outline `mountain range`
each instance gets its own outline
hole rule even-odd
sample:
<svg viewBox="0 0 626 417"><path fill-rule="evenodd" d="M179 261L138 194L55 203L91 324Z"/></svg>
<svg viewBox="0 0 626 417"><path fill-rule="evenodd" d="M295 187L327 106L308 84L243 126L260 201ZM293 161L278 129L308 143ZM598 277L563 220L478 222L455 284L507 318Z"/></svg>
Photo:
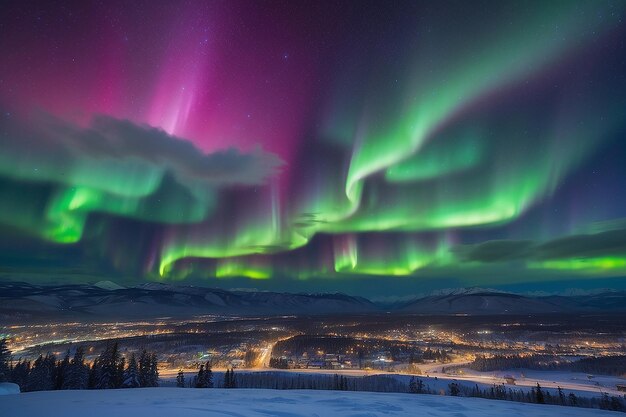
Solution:
<svg viewBox="0 0 626 417"><path fill-rule="evenodd" d="M522 295L488 289L474 288L449 290L407 301L383 304L373 302L365 298L337 293L333 294L299 294L272 292L231 290L191 286L182 286L151 282L127 288L109 281L105 281L90 285L38 285L20 282L0 282L0 322L12 322L49 317L62 318L104 319L125 318L177 317L207 314L243 316L259 315L263 316L307 314L312 315L349 313L390 313L436 315L466 314L470 315L576 313L626 312L626 291L608 291L597 293L573 295Z"/></svg>

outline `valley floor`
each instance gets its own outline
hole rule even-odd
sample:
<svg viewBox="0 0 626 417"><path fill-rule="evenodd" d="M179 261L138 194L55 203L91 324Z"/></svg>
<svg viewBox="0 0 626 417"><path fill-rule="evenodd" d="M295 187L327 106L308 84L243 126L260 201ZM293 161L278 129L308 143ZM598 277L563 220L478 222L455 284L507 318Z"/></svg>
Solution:
<svg viewBox="0 0 626 417"><path fill-rule="evenodd" d="M159 417L193 417L197 416L262 417L274 416L281 417L328 417L332 416L351 417L398 417L402 416L457 417L519 417L523 416L544 417L566 416L579 417L619 416L624 414L602 410L519 403L471 398L385 393L298 390L286 391L251 389L199 389L177 388L145 388L141 389L34 392L0 396L0 415L15 417L105 417L125 415Z"/></svg>

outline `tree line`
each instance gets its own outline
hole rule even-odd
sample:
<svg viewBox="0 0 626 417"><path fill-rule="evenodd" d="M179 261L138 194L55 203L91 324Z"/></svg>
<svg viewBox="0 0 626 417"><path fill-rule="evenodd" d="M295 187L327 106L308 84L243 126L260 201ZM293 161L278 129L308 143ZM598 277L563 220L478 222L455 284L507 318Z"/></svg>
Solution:
<svg viewBox="0 0 626 417"><path fill-rule="evenodd" d="M176 380L176 386L183 388L213 388L214 386L212 367L210 362L206 362L206 364L201 364L197 373L191 380L187 381L183 369L179 370ZM222 383L217 386L220 388L237 388L237 380L234 369L232 367L226 370Z"/></svg>
<svg viewBox="0 0 626 417"><path fill-rule="evenodd" d="M569 362L565 362L557 356L536 354L527 356L513 355L498 355L491 357L477 356L473 362L463 366L477 371L484 372L520 368L539 370L557 370L589 373L605 375L626 376L626 355L618 355L602 357L591 357Z"/></svg>
<svg viewBox="0 0 626 417"><path fill-rule="evenodd" d="M560 386L555 391L547 390L538 384L529 390L509 388L502 384L481 389L477 384L470 386L453 381L447 384L447 389L433 389L419 377L411 377L407 385L396 376L378 375L355 377L336 374L332 375L289 373L279 371L238 373L236 377L233 368L225 372L222 382L215 385L220 388L244 388L290 390L294 389L381 392L401 392L415 394L443 395L482 398L496 400L505 400L518 402L602 409L616 411L626 411L626 404L622 398L603 393L600 397L580 397L573 393L566 393ZM201 366L199 371L190 382L186 384L183 370L179 371L177 387L214 388L210 363Z"/></svg>
<svg viewBox="0 0 626 417"><path fill-rule="evenodd" d="M235 370L231 368L226 371L221 382L214 385L210 365L211 364L201 365L200 371L188 382L182 370L178 372L177 387L194 388L246 388L287 390L292 389L329 390L383 392L406 392L406 384L391 376L379 375L360 377L349 377L337 374L331 375L320 375L277 372L243 372L235 374ZM207 383L198 383L205 380Z"/></svg>
<svg viewBox="0 0 626 417"><path fill-rule="evenodd" d="M447 390L433 390L418 378L412 377L409 382L408 387L409 393L416 394L434 394L456 396L475 397L496 400L504 400L527 403L546 404L566 406L590 408L598 408L606 410L626 412L626 402L622 398L615 396L610 396L605 392L599 397L582 397L576 396L574 392L566 394L561 387L557 388L556 393L552 393L548 390L541 387L539 383L528 391L517 389L508 388L502 384L499 385L495 384L489 388L481 389L476 383L474 387L462 385L455 381L448 384Z"/></svg>
<svg viewBox="0 0 626 417"><path fill-rule="evenodd" d="M159 377L156 354L143 350L137 358L133 352L127 360L121 353L117 342L107 344L105 348L90 366L86 361L84 347L77 347L71 356L69 349L63 359L59 359L53 354L41 355L34 361L20 359L16 362L11 361L11 353L7 347L6 340L0 340L0 382L12 382L18 384L22 392L48 390L87 389L101 389L154 387L158 386Z"/></svg>

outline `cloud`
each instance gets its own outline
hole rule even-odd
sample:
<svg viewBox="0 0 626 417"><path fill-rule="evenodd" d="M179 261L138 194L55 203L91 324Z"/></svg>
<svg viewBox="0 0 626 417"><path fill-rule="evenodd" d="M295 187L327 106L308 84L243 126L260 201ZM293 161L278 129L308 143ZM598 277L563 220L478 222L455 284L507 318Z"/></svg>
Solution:
<svg viewBox="0 0 626 417"><path fill-rule="evenodd" d="M86 163L97 173L100 164L128 170L130 174L139 177L168 172L181 182L198 182L213 186L244 185L264 184L268 179L276 174L283 163L276 155L256 149L249 153L243 153L233 148L206 154L189 141L170 135L162 130L103 115L95 116L87 128L42 113L26 123L3 119L1 126L5 133L0 139L3 149L6 174L33 179L45 178L62 182L67 181L72 171L79 170L82 164ZM18 169L10 168L19 164ZM27 166L29 170L19 169ZM141 177L134 180L141 181Z"/></svg>
<svg viewBox="0 0 626 417"><path fill-rule="evenodd" d="M265 152L258 148L246 155L233 148L208 154L203 153L190 142L170 135L163 131L149 126L139 126L127 120L119 120L104 116L99 116L93 119L92 131L106 140L107 149L103 149L110 155L122 156L132 158L141 158L156 164L162 164L170 168L174 172L204 181L221 184L261 184L276 173L276 171L283 163L276 155ZM87 144L89 136L85 136Z"/></svg>
<svg viewBox="0 0 626 417"><path fill-rule="evenodd" d="M624 256L626 253L626 229L608 231L595 234L588 234L574 235L552 240L537 246L535 249L535 258L543 260L582 257L617 256Z"/></svg>
<svg viewBox="0 0 626 417"><path fill-rule="evenodd" d="M463 261L487 263L494 263L518 260L539 261L578 258L587 258L617 256L624 256L626 252L626 227L625 229L611 230L593 234L580 234L563 237L543 242L535 242L528 240L494 240L472 245L461 245L454 248L454 253Z"/></svg>
<svg viewBox="0 0 626 417"><path fill-rule="evenodd" d="M614 219L593 222L585 226L585 227L581 232L591 233L590 234L622 229L626 229L626 218L618 218Z"/></svg>
<svg viewBox="0 0 626 417"><path fill-rule="evenodd" d="M524 240L494 240L474 245L469 245L458 247L455 251L464 261L474 261L486 263L507 261L519 259L523 258L528 255L533 243L532 241Z"/></svg>

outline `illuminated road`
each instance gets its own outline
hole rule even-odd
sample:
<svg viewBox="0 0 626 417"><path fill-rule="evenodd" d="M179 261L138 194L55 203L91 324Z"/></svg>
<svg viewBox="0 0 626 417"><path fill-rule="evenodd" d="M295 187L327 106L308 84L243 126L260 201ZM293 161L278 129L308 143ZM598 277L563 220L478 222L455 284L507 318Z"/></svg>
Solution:
<svg viewBox="0 0 626 417"><path fill-rule="evenodd" d="M271 353L274 346L276 342L272 343L270 343L265 347L261 349L261 352L257 360L256 365L254 368L259 369L264 369L269 368L269 364L271 357Z"/></svg>

